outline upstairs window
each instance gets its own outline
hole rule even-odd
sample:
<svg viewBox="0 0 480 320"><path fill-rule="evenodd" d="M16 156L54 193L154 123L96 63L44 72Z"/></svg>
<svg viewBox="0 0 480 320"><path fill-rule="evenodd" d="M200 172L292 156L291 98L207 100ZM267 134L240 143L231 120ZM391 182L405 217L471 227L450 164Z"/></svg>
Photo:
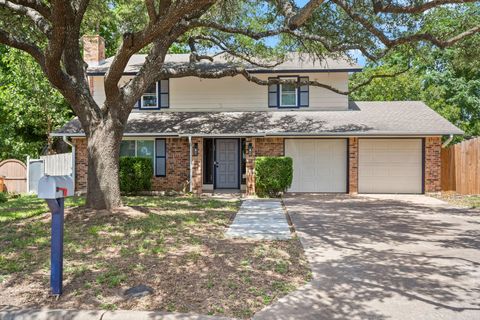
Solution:
<svg viewBox="0 0 480 320"><path fill-rule="evenodd" d="M158 99L157 84L155 83L148 87L147 89L143 94L141 100L141 108L144 109L158 109Z"/></svg>
<svg viewBox="0 0 480 320"><path fill-rule="evenodd" d="M270 84L268 87L268 107L287 108L309 107L309 87L308 83L309 79L308 77L281 77L279 78L270 78L270 80L277 79L286 81L285 83L275 84Z"/></svg>
<svg viewBox="0 0 480 320"><path fill-rule="evenodd" d="M297 105L297 83L298 79L296 78L280 78L282 79L280 80L289 81L288 83L283 83L279 84L280 94L280 107L296 107Z"/></svg>
<svg viewBox="0 0 480 320"><path fill-rule="evenodd" d="M146 110L157 110L161 108L169 108L169 81L167 78L166 80L162 80L153 84L146 89L141 98L138 102L136 108Z"/></svg>

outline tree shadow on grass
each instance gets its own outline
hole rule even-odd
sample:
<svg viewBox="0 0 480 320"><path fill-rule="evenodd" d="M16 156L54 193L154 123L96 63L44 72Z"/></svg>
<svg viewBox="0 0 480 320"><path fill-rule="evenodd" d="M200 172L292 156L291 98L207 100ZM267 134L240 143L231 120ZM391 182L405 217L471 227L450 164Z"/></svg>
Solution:
<svg viewBox="0 0 480 320"><path fill-rule="evenodd" d="M5 256L8 261L17 260L19 252L25 251L31 254L18 269L7 272L8 278L0 285L3 290L0 297L3 303L35 308L42 307L56 308L156 310L224 314L246 318L276 298L287 293L300 283L304 283L309 271L298 241L273 242L245 241L224 238L223 233L237 205L230 203L221 206L207 199L199 204L197 199L182 201L171 201L167 199L162 205L171 204L168 210L156 206L125 208L116 212L90 212L82 208L70 209L65 222L65 267L64 293L57 302L48 294L49 224L48 215L37 223L41 231L34 232L28 225L28 220L9 224L9 229L16 228L17 232L0 235L0 243L7 245L10 249L1 250L2 255L11 249L12 256ZM139 284L145 284L154 288L155 294L138 300L126 300L123 296L123 290ZM8 242L15 238L29 239L21 248L18 243ZM35 242L40 233L47 240L40 246Z"/></svg>

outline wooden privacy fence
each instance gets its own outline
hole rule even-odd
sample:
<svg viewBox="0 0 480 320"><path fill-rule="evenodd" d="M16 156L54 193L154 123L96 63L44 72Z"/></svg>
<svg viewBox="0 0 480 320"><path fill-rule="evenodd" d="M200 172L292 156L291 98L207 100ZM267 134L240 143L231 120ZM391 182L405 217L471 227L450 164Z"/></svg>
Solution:
<svg viewBox="0 0 480 320"><path fill-rule="evenodd" d="M5 188L4 182L4 178L0 176L0 192L2 192L6 191Z"/></svg>
<svg viewBox="0 0 480 320"><path fill-rule="evenodd" d="M462 142L447 148L443 148L441 152L441 179L442 191L455 191L461 194L480 194L480 137Z"/></svg>
<svg viewBox="0 0 480 320"><path fill-rule="evenodd" d="M18 160L14 159L5 160L0 163L0 176L2 176L4 180L2 190L11 193L25 193L27 190L27 184L26 165L22 162Z"/></svg>

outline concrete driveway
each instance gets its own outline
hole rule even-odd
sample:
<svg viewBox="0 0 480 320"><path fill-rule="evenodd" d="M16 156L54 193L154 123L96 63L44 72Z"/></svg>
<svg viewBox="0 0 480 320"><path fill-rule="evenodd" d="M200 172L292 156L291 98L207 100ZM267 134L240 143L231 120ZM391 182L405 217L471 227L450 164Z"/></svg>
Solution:
<svg viewBox="0 0 480 320"><path fill-rule="evenodd" d="M313 281L257 314L254 319L422 319L480 319L480 211L454 208L434 199L423 196L410 197L352 197L345 195L304 195L285 199L285 204L304 247L313 270Z"/></svg>

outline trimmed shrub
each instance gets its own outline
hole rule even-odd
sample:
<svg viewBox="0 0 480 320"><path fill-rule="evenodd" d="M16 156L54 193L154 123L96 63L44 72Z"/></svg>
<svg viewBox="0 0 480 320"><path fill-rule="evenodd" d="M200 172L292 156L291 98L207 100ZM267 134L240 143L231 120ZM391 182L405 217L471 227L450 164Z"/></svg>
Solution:
<svg viewBox="0 0 480 320"><path fill-rule="evenodd" d="M261 197L278 197L291 186L293 175L293 162L291 157L257 157L255 160L255 186L257 195Z"/></svg>
<svg viewBox="0 0 480 320"><path fill-rule="evenodd" d="M138 157L120 157L120 170L119 174L120 182L120 188L122 192L129 193L133 193L143 191L150 191L152 187L151 182L153 174L153 166L152 159L148 158Z"/></svg>
<svg viewBox="0 0 480 320"><path fill-rule="evenodd" d="M7 202L8 199L7 194L6 192L0 192L0 203L4 203Z"/></svg>

